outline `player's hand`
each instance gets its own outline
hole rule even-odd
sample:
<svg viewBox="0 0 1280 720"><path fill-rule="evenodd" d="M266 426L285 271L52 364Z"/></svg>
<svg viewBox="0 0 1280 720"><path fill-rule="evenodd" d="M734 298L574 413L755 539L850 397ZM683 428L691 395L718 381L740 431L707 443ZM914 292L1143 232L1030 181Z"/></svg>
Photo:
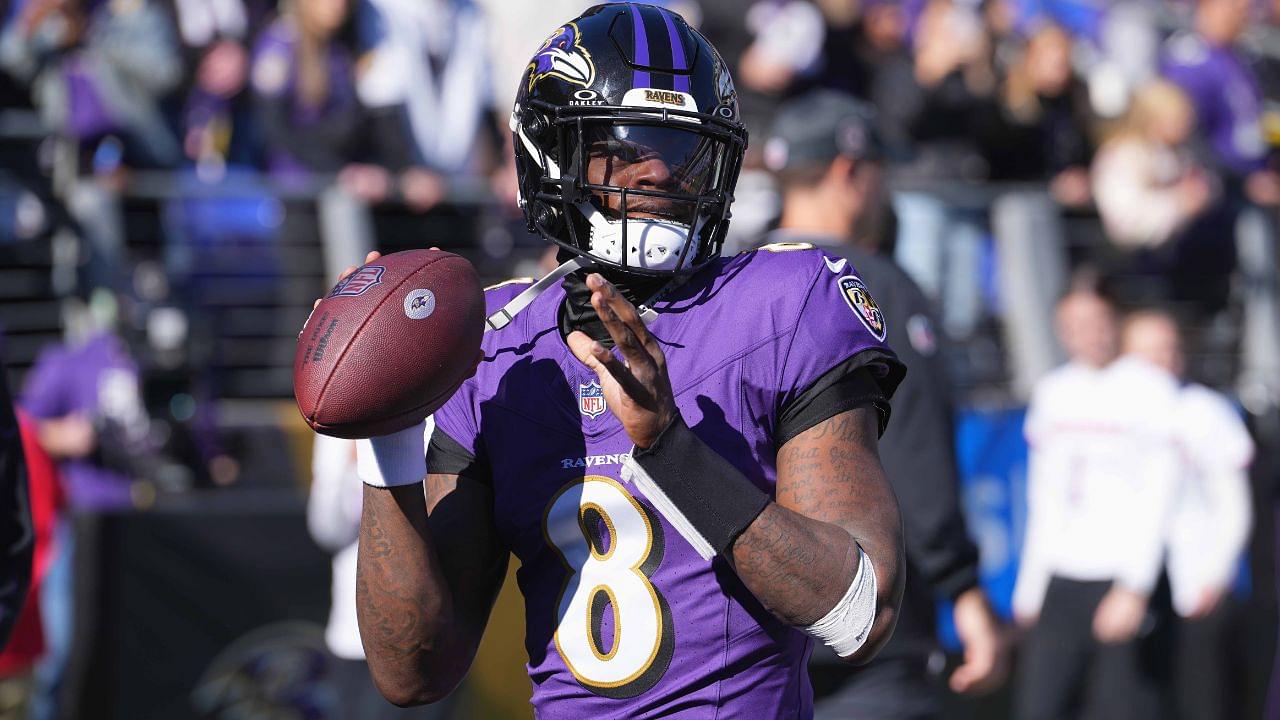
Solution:
<svg viewBox="0 0 1280 720"><path fill-rule="evenodd" d="M357 270L358 266L349 266L342 271L335 282L340 282L345 279ZM363 264L371 263L381 257L381 253L377 251L370 251L366 256ZM313 310L318 306L323 298L317 298L313 303Z"/></svg>
<svg viewBox="0 0 1280 720"><path fill-rule="evenodd" d="M963 593L956 598L953 613L956 629L963 646L964 662L951 675L949 684L953 692L976 695L991 692L1003 684L1008 672L1008 659L1002 630L982 590L976 587Z"/></svg>
<svg viewBox="0 0 1280 720"><path fill-rule="evenodd" d="M1119 644L1127 642L1137 636L1146 614L1147 606L1147 597L1143 594L1115 585L1104 596L1096 610L1093 619L1093 632L1095 639L1104 644Z"/></svg>
<svg viewBox="0 0 1280 720"><path fill-rule="evenodd" d="M665 357L657 341L643 324L635 307L598 273L591 273L587 279L587 286L592 292L591 303L622 355L622 361L598 342L579 330L570 334L566 341L576 357L598 375L609 410L622 422L627 433L637 448L647 448L655 442L659 433L677 416L677 411L666 368Z"/></svg>

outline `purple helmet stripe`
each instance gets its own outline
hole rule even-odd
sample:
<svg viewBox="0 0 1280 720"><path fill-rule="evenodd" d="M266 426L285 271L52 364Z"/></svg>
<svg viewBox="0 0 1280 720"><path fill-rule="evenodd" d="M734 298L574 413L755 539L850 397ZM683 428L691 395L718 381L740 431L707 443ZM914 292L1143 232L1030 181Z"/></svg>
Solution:
<svg viewBox="0 0 1280 720"><path fill-rule="evenodd" d="M672 51L673 68L677 70L687 70L687 65L685 53L681 39L677 31L670 12L659 8L659 13L663 17L667 29ZM673 90L683 92L689 92L690 83L688 74L673 74L674 82Z"/></svg>
<svg viewBox="0 0 1280 720"><path fill-rule="evenodd" d="M634 52L636 65L648 66L650 62L649 53L649 46L642 16L636 5L628 4L633 22ZM633 87L651 87L650 73L646 70L636 69L633 74Z"/></svg>

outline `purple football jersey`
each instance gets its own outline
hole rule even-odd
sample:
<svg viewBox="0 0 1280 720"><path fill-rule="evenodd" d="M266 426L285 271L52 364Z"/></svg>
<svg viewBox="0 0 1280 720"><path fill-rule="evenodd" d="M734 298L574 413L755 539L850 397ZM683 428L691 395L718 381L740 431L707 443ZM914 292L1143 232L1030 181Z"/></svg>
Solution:
<svg viewBox="0 0 1280 720"><path fill-rule="evenodd" d="M485 335L485 358L475 376L435 415L437 429L489 462L492 472L495 520L501 540L522 562L517 578L526 603L526 646L536 714L547 719L681 716L699 718L806 718L812 716L812 693L806 670L811 641L767 612L720 557L707 563L634 486L621 480L621 463L634 448L623 428L604 403L596 376L573 356L558 331L557 314L565 293L559 287L543 294L505 329ZM851 266L808 246L783 245L716 261L656 305L660 315L648 326L662 346L679 409L694 433L771 496L776 479L774 431L780 410L832 367L857 354L880 377L890 373L895 362L884 341L884 317ZM526 286L509 284L487 294L491 312Z"/></svg>

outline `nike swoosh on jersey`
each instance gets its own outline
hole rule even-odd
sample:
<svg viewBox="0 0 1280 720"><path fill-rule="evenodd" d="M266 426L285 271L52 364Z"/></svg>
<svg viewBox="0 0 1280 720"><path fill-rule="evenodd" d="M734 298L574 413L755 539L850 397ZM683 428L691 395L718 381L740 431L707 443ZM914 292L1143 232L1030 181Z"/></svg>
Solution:
<svg viewBox="0 0 1280 720"><path fill-rule="evenodd" d="M842 258L834 261L830 258L824 257L824 261L828 269L833 273L838 274L842 272L848 260Z"/></svg>

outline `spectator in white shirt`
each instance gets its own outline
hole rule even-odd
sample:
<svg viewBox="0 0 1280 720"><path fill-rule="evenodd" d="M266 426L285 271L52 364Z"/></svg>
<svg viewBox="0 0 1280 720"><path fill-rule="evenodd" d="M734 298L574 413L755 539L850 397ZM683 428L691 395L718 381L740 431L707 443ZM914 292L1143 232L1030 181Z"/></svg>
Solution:
<svg viewBox="0 0 1280 720"><path fill-rule="evenodd" d="M1175 424L1183 472L1167 536L1167 566L1174 608L1182 619L1177 629L1174 685L1179 717L1198 720L1215 720L1238 716L1243 709L1231 707L1240 692L1233 692L1228 650L1233 605L1230 593L1248 539L1251 519L1248 471L1255 447L1238 411L1224 396L1198 384L1185 384L1181 390ZM1147 360L1175 376L1183 377L1184 367L1180 330L1174 319L1164 312L1146 311L1129 316L1121 339L1125 352Z"/></svg>
<svg viewBox="0 0 1280 720"><path fill-rule="evenodd" d="M404 709L396 707L383 698L374 685L368 669L357 623L356 604L356 571L359 524L362 507L362 485L356 472L356 442L316 434L313 457L313 476L307 511L308 528L316 544L333 553L331 612L325 632L326 644L334 657L330 666L330 676L337 704L333 717L367 720L428 720L449 717L452 703L446 702L424 707ZM432 427L429 420L427 432L429 436Z"/></svg>
<svg viewBox="0 0 1280 720"><path fill-rule="evenodd" d="M1019 683L1014 716L1025 719L1071 717L1087 711L1091 717L1161 718L1161 671L1146 662L1155 619L1147 603L1160 575L1165 526L1176 486L1177 459L1172 432L1178 387L1172 376L1138 358L1115 359L1118 333L1114 309L1097 294L1075 291L1059 303L1056 328L1071 361L1043 378L1034 389L1025 430L1030 447L1026 536L1014 599L1015 616L1028 631L1020 658Z"/></svg>
<svg viewBox="0 0 1280 720"><path fill-rule="evenodd" d="M1095 158L1093 168L1094 195L1100 216L1112 242L1125 249L1156 249L1175 239L1179 232L1207 208L1213 197L1212 179L1194 158L1190 144L1196 121L1195 111L1186 95L1175 85L1165 82L1154 82L1142 88L1135 97L1126 119L1118 131L1104 144Z"/></svg>
<svg viewBox="0 0 1280 720"><path fill-rule="evenodd" d="M494 163L497 148L485 140L491 127L492 97L485 15L473 0L360 0L356 5L357 25L364 53L357 66L357 91L360 99L373 113L384 160L398 176L398 189L409 210L425 213L448 196L450 181L483 177ZM381 185L383 181L376 180L369 171L371 185ZM364 181L351 178L358 185Z"/></svg>

